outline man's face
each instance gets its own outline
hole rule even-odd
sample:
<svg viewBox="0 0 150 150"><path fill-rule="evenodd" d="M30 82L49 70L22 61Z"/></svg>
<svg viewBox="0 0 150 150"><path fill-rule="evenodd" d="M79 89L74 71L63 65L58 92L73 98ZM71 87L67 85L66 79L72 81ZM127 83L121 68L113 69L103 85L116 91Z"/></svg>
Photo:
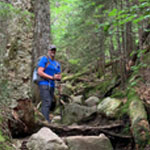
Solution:
<svg viewBox="0 0 150 150"><path fill-rule="evenodd" d="M51 57L55 57L56 51L56 49L51 49L53 50L49 50L49 54Z"/></svg>

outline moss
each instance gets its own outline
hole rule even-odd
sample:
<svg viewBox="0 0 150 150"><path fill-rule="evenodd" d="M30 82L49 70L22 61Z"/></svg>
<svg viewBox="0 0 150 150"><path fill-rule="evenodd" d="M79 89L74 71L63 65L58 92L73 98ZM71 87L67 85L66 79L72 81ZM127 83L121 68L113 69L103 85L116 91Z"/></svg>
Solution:
<svg viewBox="0 0 150 150"><path fill-rule="evenodd" d="M134 89L129 89L127 93L127 96L129 100L137 99L138 98Z"/></svg>
<svg viewBox="0 0 150 150"><path fill-rule="evenodd" d="M99 95L99 97L103 97L104 94L112 87L113 87L116 82L116 77L114 77L114 78L110 80L110 78L106 77L105 76L105 80L100 82L96 85L89 86L85 87L86 89L85 93L86 91L86 97L88 97L92 95L95 95L96 92L96 95Z"/></svg>
<svg viewBox="0 0 150 150"><path fill-rule="evenodd" d="M11 46L9 50L8 57L4 59L4 65L7 67L9 67L11 62L10 60L12 60L16 58L17 54L18 46L18 42L17 41L13 41L15 42L11 43Z"/></svg>
<svg viewBox="0 0 150 150"><path fill-rule="evenodd" d="M141 148L145 147L149 142L150 144L150 142L149 138L150 140L149 128L149 124L147 120L147 114L145 110L144 106L142 102L138 96L136 92L133 87L132 90L130 87L130 90L128 92L128 98L130 103L129 106L129 116L130 116L132 132L134 137L135 143L139 145L140 149Z"/></svg>
<svg viewBox="0 0 150 150"><path fill-rule="evenodd" d="M16 56L18 48L18 43L19 42L15 41L11 44L11 47L9 51L9 57L8 55L9 59L9 60L14 59Z"/></svg>
<svg viewBox="0 0 150 150"><path fill-rule="evenodd" d="M130 125L129 123L126 123L125 126L121 132L121 134L126 135L130 135L131 134Z"/></svg>
<svg viewBox="0 0 150 150"><path fill-rule="evenodd" d="M135 143L138 144L139 148L142 150L143 150L146 145L150 144L150 139L149 141L150 138L149 129L145 128L144 126L140 126L136 124L137 125L132 126L132 131L133 129Z"/></svg>
<svg viewBox="0 0 150 150"><path fill-rule="evenodd" d="M5 143L1 142L3 143L0 142L0 150L16 150L14 148L8 145L7 144L9 143Z"/></svg>
<svg viewBox="0 0 150 150"><path fill-rule="evenodd" d="M111 97L114 98L122 98L126 97L127 92L126 91L126 90L115 89L112 94Z"/></svg>
<svg viewBox="0 0 150 150"><path fill-rule="evenodd" d="M5 142L5 140L4 135L3 137L1 130L0 133L0 142Z"/></svg>
<svg viewBox="0 0 150 150"><path fill-rule="evenodd" d="M78 72L68 76L68 74L66 77L64 73L63 77L64 76L62 80L63 82L68 81L76 82L75 81L76 79L81 76L88 73L89 71L87 68L83 68L81 72Z"/></svg>
<svg viewBox="0 0 150 150"><path fill-rule="evenodd" d="M12 148L11 146L11 142L8 136L4 136L1 130L0 133L0 150L14 150L13 146Z"/></svg>

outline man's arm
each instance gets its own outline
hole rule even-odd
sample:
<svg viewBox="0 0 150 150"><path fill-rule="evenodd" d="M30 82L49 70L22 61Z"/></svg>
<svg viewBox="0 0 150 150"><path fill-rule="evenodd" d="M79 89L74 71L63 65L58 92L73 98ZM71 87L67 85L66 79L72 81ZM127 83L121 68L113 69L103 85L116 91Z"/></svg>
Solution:
<svg viewBox="0 0 150 150"><path fill-rule="evenodd" d="M47 74L44 72L44 68L43 67L39 67L38 69L38 73L41 77L52 80L61 80L61 74L56 74L53 76L51 76Z"/></svg>
<svg viewBox="0 0 150 150"><path fill-rule="evenodd" d="M38 69L38 73L41 77L46 78L51 80L55 80L54 77L49 75L44 72L44 68L43 67L39 67Z"/></svg>

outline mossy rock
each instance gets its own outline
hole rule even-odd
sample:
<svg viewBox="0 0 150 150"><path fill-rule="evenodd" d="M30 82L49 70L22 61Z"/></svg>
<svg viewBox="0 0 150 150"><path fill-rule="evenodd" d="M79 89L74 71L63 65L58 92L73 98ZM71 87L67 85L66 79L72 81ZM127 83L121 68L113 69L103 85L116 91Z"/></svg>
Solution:
<svg viewBox="0 0 150 150"><path fill-rule="evenodd" d="M104 115L109 118L116 118L118 116L119 108L121 107L122 103L122 101L118 99L108 97L108 98L103 99L103 101L99 103L99 105L97 107L98 112Z"/></svg>
<svg viewBox="0 0 150 150"><path fill-rule="evenodd" d="M65 108L63 112L63 116L62 120L63 124L70 125L74 123L77 123L83 119L89 116L95 112L97 111L93 108L84 106L82 106L80 105L75 103L71 103L71 104L65 106Z"/></svg>

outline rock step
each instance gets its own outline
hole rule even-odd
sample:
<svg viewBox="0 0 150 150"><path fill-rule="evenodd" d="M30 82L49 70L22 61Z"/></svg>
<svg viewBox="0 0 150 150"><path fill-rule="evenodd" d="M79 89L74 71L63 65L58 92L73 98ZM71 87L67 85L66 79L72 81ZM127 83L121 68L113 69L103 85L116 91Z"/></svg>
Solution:
<svg viewBox="0 0 150 150"><path fill-rule="evenodd" d="M49 129L50 128L44 127L41 129L36 133L32 135L29 139L27 144L26 145L28 149L29 150L67 150L105 150L114 150L110 141L104 134L100 134L99 136L73 136L61 138Z"/></svg>

